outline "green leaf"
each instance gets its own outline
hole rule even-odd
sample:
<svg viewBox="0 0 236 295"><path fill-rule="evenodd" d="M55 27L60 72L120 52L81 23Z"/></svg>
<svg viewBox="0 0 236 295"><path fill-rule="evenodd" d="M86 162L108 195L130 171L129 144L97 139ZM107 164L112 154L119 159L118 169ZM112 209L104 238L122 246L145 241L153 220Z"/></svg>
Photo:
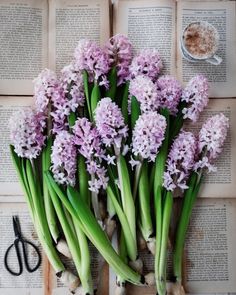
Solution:
<svg viewBox="0 0 236 295"><path fill-rule="evenodd" d="M131 99L131 127L132 131L134 127L136 123L136 122L140 115L141 114L140 105L135 96L132 96Z"/></svg>
<svg viewBox="0 0 236 295"><path fill-rule="evenodd" d="M109 87L109 91L108 89L105 94L107 98L108 97L109 97L114 101L115 99L117 87L117 70L115 65L113 68L112 66L112 68L108 74Z"/></svg>
<svg viewBox="0 0 236 295"><path fill-rule="evenodd" d="M89 115L90 120L92 120L92 116L90 104L89 86L88 75L87 71L84 70L83 73L83 79L84 89L87 105L87 107Z"/></svg>
<svg viewBox="0 0 236 295"><path fill-rule="evenodd" d="M93 118L94 118L94 112L100 99L101 99L101 95L99 85L95 84L92 90L91 97L91 110Z"/></svg>
<svg viewBox="0 0 236 295"><path fill-rule="evenodd" d="M128 110L128 105L129 89L129 82L126 82L124 90L124 95L123 93L121 108L124 119L126 125L128 125L129 121Z"/></svg>
<svg viewBox="0 0 236 295"><path fill-rule="evenodd" d="M73 112L71 112L68 117L68 122L70 127L73 127L75 123L76 119L76 114Z"/></svg>

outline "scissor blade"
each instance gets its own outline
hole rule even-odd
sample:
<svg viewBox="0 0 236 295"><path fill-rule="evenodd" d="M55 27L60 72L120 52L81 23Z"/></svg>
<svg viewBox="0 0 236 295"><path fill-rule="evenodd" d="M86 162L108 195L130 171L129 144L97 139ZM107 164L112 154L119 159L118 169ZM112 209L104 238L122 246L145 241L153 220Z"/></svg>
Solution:
<svg viewBox="0 0 236 295"><path fill-rule="evenodd" d="M17 216L14 216L12 217L13 221L13 226L15 237L20 237L21 234L19 221Z"/></svg>

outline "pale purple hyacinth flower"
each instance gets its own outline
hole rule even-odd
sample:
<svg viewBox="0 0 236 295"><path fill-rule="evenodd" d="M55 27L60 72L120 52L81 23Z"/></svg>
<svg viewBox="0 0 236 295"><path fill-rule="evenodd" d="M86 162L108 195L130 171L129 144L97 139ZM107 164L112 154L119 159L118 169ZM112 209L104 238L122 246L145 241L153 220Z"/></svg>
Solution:
<svg viewBox="0 0 236 295"><path fill-rule="evenodd" d="M105 46L105 51L107 52L109 59L109 64L110 68L116 66L117 72L118 81L117 85L121 85L122 84L126 81L129 76L129 68L132 58L132 46L130 40L126 36L121 34L117 34L109 39Z"/></svg>
<svg viewBox="0 0 236 295"><path fill-rule="evenodd" d="M160 103L160 99L157 91L156 86L149 77L140 75L130 81L129 91L131 96L135 96L137 100L140 104L140 108L142 112L155 111L159 110Z"/></svg>
<svg viewBox="0 0 236 295"><path fill-rule="evenodd" d="M130 75L132 79L139 75L143 75L148 77L154 82L156 81L163 67L159 52L157 50L153 49L143 49L145 50L141 50L139 54L138 54L134 57L130 66Z"/></svg>
<svg viewBox="0 0 236 295"><path fill-rule="evenodd" d="M156 83L159 94L160 100L160 107L163 108L167 108L170 112L170 114L175 115L177 114L178 108L177 108L181 98L182 92L182 88L180 83L174 77L167 75L166 75L159 78Z"/></svg>
<svg viewBox="0 0 236 295"><path fill-rule="evenodd" d="M159 149L164 139L165 132L167 123L165 117L155 112L148 112L139 116L138 120L137 120L133 131L132 144L132 151L136 157L138 156L149 161L155 161Z"/></svg>
<svg viewBox="0 0 236 295"><path fill-rule="evenodd" d="M55 87L58 87L59 82L58 81L56 74L52 71L48 69L44 69L38 76L38 77L34 79L34 96L36 108L37 111L43 113L47 115L48 113L48 105L53 94Z"/></svg>
<svg viewBox="0 0 236 295"><path fill-rule="evenodd" d="M26 108L28 109L20 110L12 115L9 123L10 129L10 139L15 151L19 157L25 157L23 158L33 159L37 158L40 154L44 145L45 139L44 130L46 125L45 122L45 116L41 113L40 113L30 108Z"/></svg>
<svg viewBox="0 0 236 295"><path fill-rule="evenodd" d="M51 160L52 164L51 168L55 181L60 184L75 186L75 178L77 158L76 155L76 148L74 142L74 136L67 131L63 130L56 135L52 148Z"/></svg>
<svg viewBox="0 0 236 295"><path fill-rule="evenodd" d="M90 175L92 176L89 182L89 187L91 191L98 193L100 188L105 189L108 183L108 179L106 175L107 173L106 169L102 165L102 161L106 158L104 149L102 147L101 139L97 129L93 127L91 122L86 118L79 118L75 123L73 130L75 136L74 139L75 144L78 148L81 155L85 157L87 169Z"/></svg>
<svg viewBox="0 0 236 295"><path fill-rule="evenodd" d="M222 150L225 141L227 136L227 132L229 127L229 120L222 112L209 118L203 125L199 133L198 138L198 153L200 157L198 161L195 165L195 171L199 171L199 169L207 169L210 173L210 171L214 171L217 169L211 163L218 157Z"/></svg>
<svg viewBox="0 0 236 295"><path fill-rule="evenodd" d="M68 100L68 105L72 112L75 112L78 107L78 106L82 106L84 105L85 97L84 91L83 80L82 72L77 70L76 69L74 63L72 63L66 66L61 70L60 83Z"/></svg>
<svg viewBox="0 0 236 295"><path fill-rule="evenodd" d="M125 124L120 108L108 97L105 97L99 102L95 111L95 122L103 143L108 147L113 146L120 151L123 139L125 139L128 135L128 128Z"/></svg>
<svg viewBox="0 0 236 295"><path fill-rule="evenodd" d="M166 170L163 177L164 179L163 186L168 190L173 192L176 189L186 190L188 187L186 183L195 163L195 159L197 146L197 142L195 137L192 132L181 131L173 143L170 150L166 164Z"/></svg>
<svg viewBox="0 0 236 295"><path fill-rule="evenodd" d="M85 39L79 41L74 53L75 63L76 68L81 71L86 70L88 73L90 82L95 82L101 86L104 85L108 89L108 81L106 75L109 70L109 61L107 53L103 49L98 46L96 42Z"/></svg>
<svg viewBox="0 0 236 295"><path fill-rule="evenodd" d="M182 98L181 100L187 102L187 107L183 108L182 113L184 114L183 118L185 119L187 118L195 122L198 120L200 114L207 105L209 100L209 85L208 81L206 77L202 75L197 75L191 79L182 93Z"/></svg>

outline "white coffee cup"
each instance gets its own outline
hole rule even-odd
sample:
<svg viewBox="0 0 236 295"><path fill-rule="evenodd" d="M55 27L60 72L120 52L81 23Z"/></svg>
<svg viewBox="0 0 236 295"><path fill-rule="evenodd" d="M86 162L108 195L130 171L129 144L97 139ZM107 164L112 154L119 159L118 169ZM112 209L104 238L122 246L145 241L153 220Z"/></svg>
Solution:
<svg viewBox="0 0 236 295"><path fill-rule="evenodd" d="M193 22L187 25L184 29L181 36L180 45L182 55L187 61L194 62L205 61L209 63L214 65L218 65L222 62L222 58L215 54L218 48L219 42L219 34L217 30L214 26L209 23L205 21L199 21L197 22Z"/></svg>

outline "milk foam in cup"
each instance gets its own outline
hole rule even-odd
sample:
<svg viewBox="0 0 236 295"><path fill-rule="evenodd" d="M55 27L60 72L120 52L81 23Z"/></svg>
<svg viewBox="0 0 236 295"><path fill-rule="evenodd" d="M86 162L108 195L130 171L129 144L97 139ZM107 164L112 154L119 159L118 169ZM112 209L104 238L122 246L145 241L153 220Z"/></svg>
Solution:
<svg viewBox="0 0 236 295"><path fill-rule="evenodd" d="M222 58L215 54L218 48L219 42L219 34L217 30L214 26L207 22L203 21L193 22L186 26L183 31L181 38L181 51L184 58L191 62L205 61L214 65L218 65L222 62Z"/></svg>

